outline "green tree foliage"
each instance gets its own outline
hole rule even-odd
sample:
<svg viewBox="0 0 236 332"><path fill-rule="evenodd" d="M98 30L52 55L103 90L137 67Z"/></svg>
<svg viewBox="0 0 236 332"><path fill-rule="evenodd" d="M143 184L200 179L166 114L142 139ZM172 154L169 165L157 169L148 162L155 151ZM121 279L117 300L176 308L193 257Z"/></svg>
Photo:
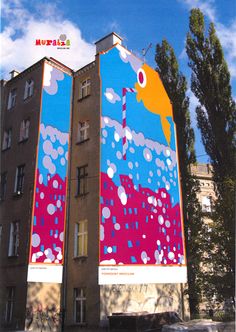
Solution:
<svg viewBox="0 0 236 332"><path fill-rule="evenodd" d="M186 79L179 70L178 63L173 49L166 40L163 40L161 45L157 43L156 50L156 54L155 58L157 66L156 70L159 74L173 106L173 114L177 132L178 151L181 180L183 211L187 257L189 290L188 290L191 315L197 314L199 309L199 302L201 297L200 284L200 270L199 265L202 253L200 244L202 223L201 220L201 211L196 194L199 190L199 182L192 177L190 166L196 162L196 158L194 148L194 132L191 126L189 108L189 99L186 95L187 87L187 83Z"/></svg>
<svg viewBox="0 0 236 332"><path fill-rule="evenodd" d="M187 36L186 50L189 58L189 65L192 69L191 84L191 89L199 101L199 105L196 109L198 125L201 132L203 143L206 151L210 157L213 168L213 179L215 183L217 191L217 198L214 216L213 214L214 225L209 239L214 245L213 249L209 254L208 258L211 262L213 267L212 271L209 275L208 284L218 297L219 301L234 296L235 260L235 253L234 249L235 237L235 160L236 147L234 138L236 125L236 107L231 94L230 76L221 45L212 22L207 32L205 28L204 16L199 9L193 9L190 14L190 21L189 25L190 31Z"/></svg>

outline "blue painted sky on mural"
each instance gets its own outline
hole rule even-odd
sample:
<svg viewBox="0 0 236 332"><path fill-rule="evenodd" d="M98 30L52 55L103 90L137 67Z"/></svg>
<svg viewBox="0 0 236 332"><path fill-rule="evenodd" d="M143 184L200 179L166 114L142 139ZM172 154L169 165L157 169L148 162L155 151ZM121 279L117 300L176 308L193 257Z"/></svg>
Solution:
<svg viewBox="0 0 236 332"><path fill-rule="evenodd" d="M126 154L126 160L123 159L123 149L122 139L124 133L122 129L122 87L133 87L137 81L136 74L129 62L125 63L122 59L121 53L117 48L113 48L103 55L101 54L100 63L102 90L102 112L101 171L108 174L118 187L121 185L120 176L125 174L131 178L137 191L140 184L143 188L149 188L155 192L159 188L165 188L171 196L171 203L174 205L179 202L179 194L177 174L178 174L176 159L176 146L173 123L170 117L168 119L171 124L171 143L169 147L163 133L159 115L152 113L145 108L143 102L138 102L136 98L136 93L127 92L126 99L126 121L128 133L126 132L127 141ZM113 98L107 98L107 91L113 95Z"/></svg>
<svg viewBox="0 0 236 332"><path fill-rule="evenodd" d="M166 38L174 48L182 71L190 80L190 71L187 65L188 60L184 50L186 34L188 30L188 24L189 10L194 7L198 7L204 12L207 22L213 21L222 44L231 74L234 98L236 94L236 11L235 0L174 0L170 1L162 0L119 0L95 0L70 0L66 1L60 0L43 0L37 1L27 0L3 0L1 6L1 49L1 73L5 78L12 68L22 70L46 55L52 56L68 65L73 69L77 69L94 59L94 42L112 31L116 32L124 38L123 44L133 51L137 56L142 57L142 49L147 47L149 43L153 44L146 57L146 62L155 68L155 45ZM65 33L72 43L69 50L58 50L55 48L35 47L35 38L48 39L58 38L61 33ZM199 162L206 162L208 159L201 144L201 139L198 131L196 131L196 145ZM197 101L189 89L188 93L191 101L191 110L193 125L196 129L196 123L194 111Z"/></svg>

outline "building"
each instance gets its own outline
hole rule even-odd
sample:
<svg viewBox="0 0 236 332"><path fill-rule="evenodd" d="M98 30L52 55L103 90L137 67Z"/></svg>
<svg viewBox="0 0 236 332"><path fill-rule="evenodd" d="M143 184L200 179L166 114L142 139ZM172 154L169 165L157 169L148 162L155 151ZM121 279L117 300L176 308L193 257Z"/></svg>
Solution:
<svg viewBox="0 0 236 332"><path fill-rule="evenodd" d="M43 327L49 329L59 326L61 316L65 325L107 326L107 316L115 312L146 311L151 312L176 311L182 316L188 317L188 308L183 291L186 281L186 267L179 187L178 160L171 104L157 73L121 45L122 39L113 33L96 42L97 52L95 61L74 72L53 58L44 58L21 73L12 72L12 78L3 85L1 181L1 273L4 277L1 281L1 326L5 328Z"/></svg>

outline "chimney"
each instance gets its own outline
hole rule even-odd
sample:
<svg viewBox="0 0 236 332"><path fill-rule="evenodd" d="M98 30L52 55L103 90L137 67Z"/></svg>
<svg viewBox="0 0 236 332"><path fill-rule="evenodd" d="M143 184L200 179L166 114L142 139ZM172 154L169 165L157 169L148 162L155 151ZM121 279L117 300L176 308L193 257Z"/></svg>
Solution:
<svg viewBox="0 0 236 332"><path fill-rule="evenodd" d="M19 72L15 70L13 70L9 73L11 77L11 79L15 77L19 74Z"/></svg>
<svg viewBox="0 0 236 332"><path fill-rule="evenodd" d="M104 37L96 42L95 41L96 49L96 54L101 53L99 52L105 51L109 49L114 45L118 43L119 44L121 45L123 39L117 34L113 32L108 35Z"/></svg>

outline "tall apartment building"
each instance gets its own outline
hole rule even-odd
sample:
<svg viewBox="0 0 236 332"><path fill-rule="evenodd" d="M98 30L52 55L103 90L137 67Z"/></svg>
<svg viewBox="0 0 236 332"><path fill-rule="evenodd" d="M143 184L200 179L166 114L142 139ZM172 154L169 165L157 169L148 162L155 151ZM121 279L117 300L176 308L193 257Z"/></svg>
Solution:
<svg viewBox="0 0 236 332"><path fill-rule="evenodd" d="M115 312L160 311L177 311L181 316L189 314L183 291L186 281L186 267L179 185L178 160L171 104L157 73L121 45L123 40L113 33L96 42L97 52L95 61L74 72L53 58L44 58L21 73L13 72L10 81L3 82L1 184L1 301L1 326L17 328L29 327L38 328L43 325L45 329L58 328L62 316L65 325L105 326L109 315Z"/></svg>

